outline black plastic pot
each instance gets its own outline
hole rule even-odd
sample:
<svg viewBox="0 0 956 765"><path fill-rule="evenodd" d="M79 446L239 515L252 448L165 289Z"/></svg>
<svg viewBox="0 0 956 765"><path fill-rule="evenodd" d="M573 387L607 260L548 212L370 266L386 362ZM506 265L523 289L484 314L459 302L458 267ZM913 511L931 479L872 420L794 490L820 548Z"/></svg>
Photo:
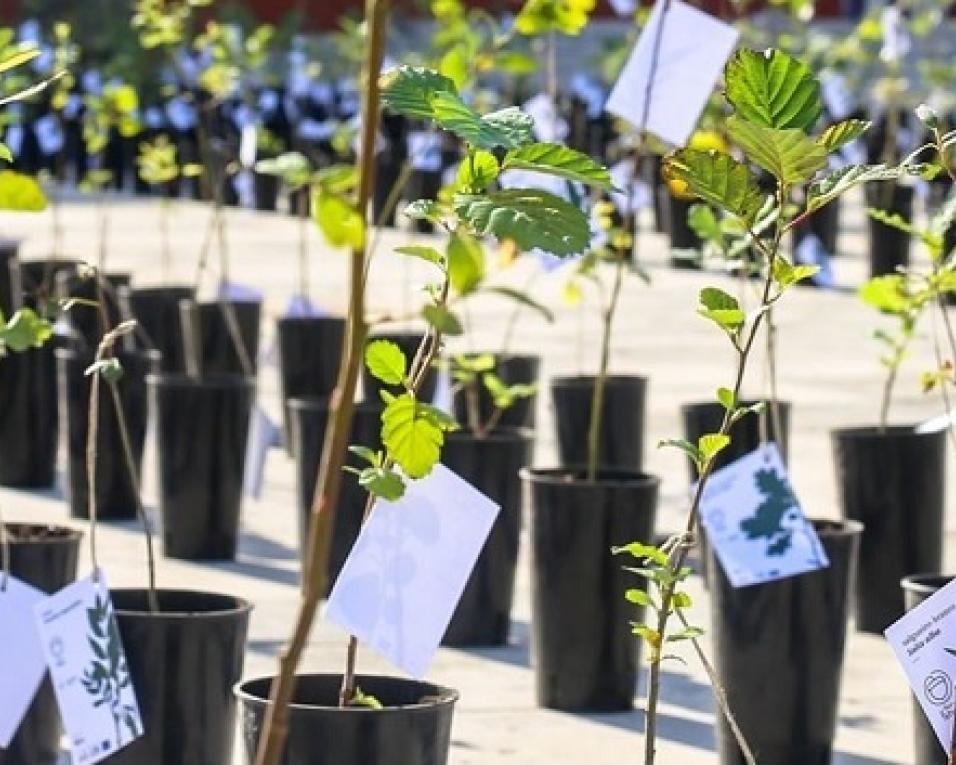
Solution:
<svg viewBox="0 0 956 765"><path fill-rule="evenodd" d="M814 525L831 564L825 569L763 584L734 589L713 554L707 556L712 596L712 632L715 643L715 667L745 738L760 765L830 765L836 727L840 685L849 608L862 527L855 522L816 521ZM721 765L745 765L745 761L723 715L718 715L718 745Z"/></svg>
<svg viewBox="0 0 956 765"><path fill-rule="evenodd" d="M67 493L72 518L89 518L87 463L87 448L91 379L84 371L95 361L93 355L59 348L56 352L60 419L64 423ZM100 521L129 520L137 518L137 493L129 472L113 400L107 385L101 382L99 397L99 413L97 429L96 490L97 516ZM118 354L124 372L117 384L138 477L144 445L147 423L147 399L146 376L159 371L159 353L154 351Z"/></svg>
<svg viewBox="0 0 956 765"><path fill-rule="evenodd" d="M283 402L283 430L287 447L291 446L291 424L288 403L291 398L322 398L330 396L335 387L343 350L346 327L345 319L337 317L284 317L277 322L278 360L280 372L280 395Z"/></svg>
<svg viewBox="0 0 956 765"><path fill-rule="evenodd" d="M643 581L621 569L628 561L612 554L611 548L635 541L652 542L659 484L658 478L631 471L602 471L597 482L586 482L580 469L526 470L520 472L530 491L532 560L532 641L538 705L566 711L621 711L631 709L636 691L640 645L631 632L631 622L642 620L642 609L624 599L625 590L641 586Z"/></svg>
<svg viewBox="0 0 956 765"><path fill-rule="evenodd" d="M602 469L617 469L640 472L643 466L644 425L647 378L635 376L611 376L606 379L601 426L599 464ZM592 400L595 378L590 376L554 378L551 383L551 393L555 419L560 463L565 466L586 465Z"/></svg>
<svg viewBox="0 0 956 765"><path fill-rule="evenodd" d="M80 541L82 534L78 531L63 527L26 524L6 524L10 537L11 575L51 595L75 580ZM58 765L62 730L58 707L50 678L46 675L24 718L7 749L0 749L0 765Z"/></svg>
<svg viewBox="0 0 956 765"><path fill-rule="evenodd" d="M58 433L57 390L53 343L48 343L41 348L10 354L0 359L0 477L0 485L21 488L47 488L54 484Z"/></svg>
<svg viewBox="0 0 956 765"><path fill-rule="evenodd" d="M689 209L698 200L687 200L678 198L671 195L666 187L662 187L659 193L664 194L667 214L667 222L670 245L671 250L692 250L699 251L702 246L702 241L689 225L687 219ZM671 255L671 266L679 268L696 269L701 267L698 261L675 257Z"/></svg>
<svg viewBox="0 0 956 765"><path fill-rule="evenodd" d="M0 312L7 317L11 316L19 304L21 292L20 281L20 264L17 256L19 247L19 241L8 239L0 239Z"/></svg>
<svg viewBox="0 0 956 765"><path fill-rule="evenodd" d="M242 599L210 593L173 590L158 590L159 613L149 611L146 589L119 589L111 591L117 621L143 722L144 735L106 760L111 765L169 765L173 763L195 763L199 765L232 765L236 718L236 703L232 688L241 677L251 605Z"/></svg>
<svg viewBox="0 0 956 765"><path fill-rule="evenodd" d="M496 357L495 373L505 384L512 385L537 383L539 378L540 357L532 355L511 355L504 357ZM536 396L519 400L512 406L505 410L498 421L498 425L503 428L533 428L535 424L535 416ZM477 399L478 411L481 423L487 423L493 415L495 408L491 397L479 380L477 387ZM454 414L458 422L463 424L468 423L468 397L465 390L456 391L454 398Z"/></svg>
<svg viewBox="0 0 956 765"><path fill-rule="evenodd" d="M373 695L384 705L383 709L338 706L341 675L299 675L297 680L290 710L290 725L285 753L280 761L281 765L438 765L445 765L448 759L453 713L459 694L450 689L418 681L382 676L358 676L357 685L366 694ZM237 686L235 691L242 707L243 733L247 763L253 764L267 706L272 678L260 678L247 681Z"/></svg>
<svg viewBox="0 0 956 765"><path fill-rule="evenodd" d="M868 216L870 268L871 276L896 273L899 268L904 268L909 264L911 238L908 233L887 225ZM891 213L895 213L908 221L912 219L915 190L913 186L903 186L890 181L867 185L865 190L867 205Z"/></svg>
<svg viewBox="0 0 956 765"><path fill-rule="evenodd" d="M202 304L187 300L180 303L183 336L188 370L191 366L202 375L240 375L255 374L257 367L261 303L257 301L219 301ZM239 349L240 342L251 368L245 369ZM233 330L230 330L230 313L235 321ZM237 328L239 337L234 336Z"/></svg>
<svg viewBox="0 0 956 765"><path fill-rule="evenodd" d="M21 304L17 307L27 306L35 309L44 305L56 295L56 281L60 273L76 274L80 265L80 261L71 259L52 259L20 261Z"/></svg>
<svg viewBox="0 0 956 765"><path fill-rule="evenodd" d="M924 712L914 697L912 701L914 736L914 749L915 757L913 761L919 765L947 765L949 759L941 746L937 737ZM906 611L913 609L951 581L953 577L936 574L919 574L905 577L901 582L904 598Z"/></svg>
<svg viewBox="0 0 956 765"><path fill-rule="evenodd" d="M181 301L194 299L195 291L192 287L182 286L160 287L131 289L122 287L118 289L123 319L135 319L138 323L136 337L141 345L158 350L162 354L161 367L163 372L182 373L186 371L182 328L179 305Z"/></svg>
<svg viewBox="0 0 956 765"><path fill-rule="evenodd" d="M761 418L765 418L768 440L776 442L786 463L789 445L791 404L784 400L777 403L782 435L778 438L769 402L762 414L749 413L736 422L730 429L731 443L714 458L712 470L717 470L754 451L761 443ZM696 445L700 436L720 431L726 409L718 402L699 402L680 406L685 439ZM694 483L698 477L697 469L692 461L688 460L689 480ZM743 400L741 406L752 406L757 401Z"/></svg>
<svg viewBox="0 0 956 765"><path fill-rule="evenodd" d="M296 460L299 544L300 553L303 557L308 540L312 504L330 409L328 399L291 399L289 403L292 428L293 453ZM353 474L345 474L342 481L329 560L329 590L337 577L359 533L368 495ZM356 403L349 443L378 449L380 444L381 417L382 405L374 402ZM349 452L346 463L354 468L368 464Z"/></svg>
<svg viewBox="0 0 956 765"><path fill-rule="evenodd" d="M881 433L878 428L858 428L837 430L832 433L838 489L843 517L862 522L865 528L861 545L856 610L856 627L862 631L880 634L904 612L903 594L899 585L900 579L913 572L939 573L941 567L945 486L946 431L919 435L907 427L892 427Z"/></svg>
<svg viewBox="0 0 956 765"><path fill-rule="evenodd" d="M369 338L369 342L376 340L388 340L398 345L405 355L409 368L412 364L422 340L423 335L415 333L380 333ZM380 392L383 388L396 395L402 392L401 386L387 386L372 376L363 363L362 372L362 380L363 400L381 402ZM434 399L437 383L437 371L433 369L428 372L420 389L418 399L429 403Z"/></svg>
<svg viewBox="0 0 956 765"><path fill-rule="evenodd" d="M159 508L162 519L165 555L175 558L209 560L234 559L238 541L245 455L250 416L255 394L253 379L235 375L220 375L197 379L181 375L155 375L147 378L150 394L150 406L156 420Z"/></svg>
<svg viewBox="0 0 956 765"><path fill-rule="evenodd" d="M129 287L131 276L127 273L108 273L101 277L99 290L96 277L83 278L73 271L66 270L58 273L55 279L55 293L60 300L72 298L90 302L101 302L108 324L104 325L101 309L79 302L65 313L72 347L83 351L95 351L103 335L121 321L121 310L117 290L121 287Z"/></svg>
<svg viewBox="0 0 956 765"><path fill-rule="evenodd" d="M256 172L253 177L254 179L254 189L255 209L262 211L275 211L277 208L277 202L279 190L279 179L275 176Z"/></svg>
<svg viewBox="0 0 956 765"><path fill-rule="evenodd" d="M519 547L522 507L522 487L519 470L532 462L533 437L529 431L501 430L479 439L468 433L453 433L448 435L442 452L442 463L499 505L501 509L474 567L442 641L444 645L463 646L491 646L507 644Z"/></svg>

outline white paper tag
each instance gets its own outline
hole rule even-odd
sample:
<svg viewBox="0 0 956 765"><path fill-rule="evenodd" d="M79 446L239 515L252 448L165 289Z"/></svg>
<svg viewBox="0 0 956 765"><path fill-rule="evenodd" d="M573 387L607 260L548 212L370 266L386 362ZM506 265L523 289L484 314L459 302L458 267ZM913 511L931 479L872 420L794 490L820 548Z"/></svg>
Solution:
<svg viewBox="0 0 956 765"><path fill-rule="evenodd" d="M662 1L658 1L604 108L640 128L644 112L644 103L659 29L661 29L657 66L645 128L668 143L683 146L692 134L702 111L737 41L738 33L735 28L679 0L672 0L662 27Z"/></svg>
<svg viewBox="0 0 956 765"><path fill-rule="evenodd" d="M407 150L413 169L425 172L438 172L441 168L441 136L435 131L410 131L407 138Z"/></svg>
<svg viewBox="0 0 956 765"><path fill-rule="evenodd" d="M885 630L885 635L905 673L910 686L944 750L949 753L953 737L953 718L956 711L956 695L953 690L956 679L956 579L940 589Z"/></svg>
<svg viewBox="0 0 956 765"><path fill-rule="evenodd" d="M51 113L44 116L35 121L34 126L34 130L41 152L45 155L50 156L58 153L62 148L64 144L64 136L56 115Z"/></svg>
<svg viewBox="0 0 956 765"><path fill-rule="evenodd" d="M46 671L46 663L34 615L34 607L46 598L45 593L11 576L6 576L6 588L0 591L0 675L3 679L3 689L0 695L0 750L8 747L31 704ZM0 572L0 587L4 580L4 575Z"/></svg>
<svg viewBox="0 0 956 765"><path fill-rule="evenodd" d="M440 463L425 479L408 482L405 494L398 502L377 501L369 521L365 524L334 586L326 607L325 617L362 640L411 677L422 678L428 668L500 507Z"/></svg>
<svg viewBox="0 0 956 765"><path fill-rule="evenodd" d="M947 413L933 417L921 423L915 427L914 432L921 434L939 432L948 428L952 423L956 422L956 406Z"/></svg>
<svg viewBox="0 0 956 765"><path fill-rule="evenodd" d="M712 474L705 488L701 503L701 519L710 542L731 584L737 588L776 580L828 567L829 563L815 530L804 514L791 488L785 467L775 444L769 443Z"/></svg>
<svg viewBox="0 0 956 765"><path fill-rule="evenodd" d="M46 657L65 730L69 739L73 765L91 765L111 755L143 734L143 726L105 578L101 570L96 581L91 577L68 586L38 604L35 610L41 643Z"/></svg>
<svg viewBox="0 0 956 765"><path fill-rule="evenodd" d="M247 441L243 484L245 492L256 499L260 498L264 479L265 467L268 451L273 447L281 444L281 433L261 406L257 404L253 409L251 416Z"/></svg>

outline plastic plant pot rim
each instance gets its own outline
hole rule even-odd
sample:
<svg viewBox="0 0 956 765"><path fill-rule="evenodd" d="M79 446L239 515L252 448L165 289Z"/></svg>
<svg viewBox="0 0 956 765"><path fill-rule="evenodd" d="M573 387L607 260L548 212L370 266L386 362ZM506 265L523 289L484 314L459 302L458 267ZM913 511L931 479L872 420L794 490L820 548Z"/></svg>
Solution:
<svg viewBox="0 0 956 765"><path fill-rule="evenodd" d="M545 468L522 467L519 472L521 479L529 482L574 487L594 486L599 487L624 487L641 488L658 487L661 483L660 477L635 470L599 468L597 480L593 481L586 480L587 468L583 466L565 466L567 467Z"/></svg>
<svg viewBox="0 0 956 765"><path fill-rule="evenodd" d="M917 432L918 423L906 425L889 425L884 429L876 425L847 427L831 430L831 436L836 440L871 439L882 436L889 437L903 437L910 436L916 439L930 439L938 436L944 431L934 431L922 433Z"/></svg>
<svg viewBox="0 0 956 765"><path fill-rule="evenodd" d="M953 575L926 573L908 575L902 578L900 583L903 590L927 596L930 595L949 583L954 579Z"/></svg>
<svg viewBox="0 0 956 765"><path fill-rule="evenodd" d="M483 443L512 443L533 441L535 434L533 429L524 427L498 427L479 438L473 431L463 424L459 429L447 433L445 437L446 441L471 441Z"/></svg>
<svg viewBox="0 0 956 765"><path fill-rule="evenodd" d="M162 360L162 354L159 350L142 348L130 351L120 350L114 354L119 360L136 358L144 361L159 364ZM77 360L92 363L95 359L95 350L78 350L75 348L55 348L54 353L56 358L72 361Z"/></svg>
<svg viewBox="0 0 956 765"><path fill-rule="evenodd" d="M147 385L153 388L201 388L226 390L239 388L254 389L256 384L256 377L239 374L218 373L198 376L193 376L183 373L158 373L146 375Z"/></svg>
<svg viewBox="0 0 956 765"><path fill-rule="evenodd" d="M858 535L863 533L865 529L864 524L858 521L846 519L839 519L812 517L808 518L818 536L833 537Z"/></svg>
<svg viewBox="0 0 956 765"><path fill-rule="evenodd" d="M49 524L13 521L9 521L4 524L9 534L11 530L22 530L56 532L49 536L20 539L9 539L11 545L23 546L28 545L37 545L66 544L81 539L84 531L72 527L58 524Z"/></svg>
<svg viewBox="0 0 956 765"><path fill-rule="evenodd" d="M393 676L375 675L358 675L357 681L365 681L378 679L424 685L431 685L436 688L440 695L434 700L426 703L411 704L396 706L383 706L380 710L360 705L343 707L339 706L324 706L291 702L288 706L290 710L307 712L317 710L325 712L346 714L357 713L373 715L404 713L417 713L430 712L437 708L455 704L460 698L458 691L436 684ZM270 703L269 698L250 693L244 687L262 682L269 689L276 676L271 675L251 678L238 682L233 689L234 694L239 700L249 704L264 707ZM297 679L320 677L341 678L339 674L329 674L315 673L313 674L295 675Z"/></svg>
<svg viewBox="0 0 956 765"><path fill-rule="evenodd" d="M319 412L331 410L331 397L307 396L299 396L286 399L286 404L291 410L298 411ZM354 402L355 411L368 412L379 412L384 409L384 403L373 401L362 400Z"/></svg>
<svg viewBox="0 0 956 765"><path fill-rule="evenodd" d="M250 613L253 609L252 603L240 597L218 593L198 590L170 589L159 588L155 591L161 602L163 594L170 595L203 598L212 598L233 602L232 607L217 608L210 610L171 610L167 611L162 609L157 613L150 612L146 604L147 588L110 587L110 592L114 599L114 612L126 618L137 618L153 620L176 621L194 619L206 621L221 619L231 619L238 615ZM115 602L115 594L143 594L145 609L133 609L118 607Z"/></svg>
<svg viewBox="0 0 956 765"><path fill-rule="evenodd" d="M598 375L574 375L572 376L560 376L551 378L550 385L551 389L560 388L593 387ZM611 374L605 377L605 385L613 386L616 383L636 383L647 385L649 377L640 375Z"/></svg>

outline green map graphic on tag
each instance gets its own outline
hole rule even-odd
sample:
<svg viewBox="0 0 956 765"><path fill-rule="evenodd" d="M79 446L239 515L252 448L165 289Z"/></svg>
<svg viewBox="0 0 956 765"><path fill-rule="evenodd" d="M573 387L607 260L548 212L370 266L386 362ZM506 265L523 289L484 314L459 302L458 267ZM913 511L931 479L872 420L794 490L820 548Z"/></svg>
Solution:
<svg viewBox="0 0 956 765"><path fill-rule="evenodd" d="M740 527L750 540L765 538L769 541L766 551L767 556L782 556L790 549L794 530L784 525L785 520L794 520L799 514L797 501L787 480L770 467L758 470L754 474L755 485L764 498L763 502L758 506L753 516L740 521Z"/></svg>

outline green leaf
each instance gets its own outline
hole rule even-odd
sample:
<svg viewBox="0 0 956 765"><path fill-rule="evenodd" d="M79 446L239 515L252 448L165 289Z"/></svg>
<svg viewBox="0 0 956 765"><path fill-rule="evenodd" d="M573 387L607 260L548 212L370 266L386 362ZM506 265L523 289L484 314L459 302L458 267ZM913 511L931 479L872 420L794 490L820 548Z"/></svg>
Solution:
<svg viewBox="0 0 956 765"><path fill-rule="evenodd" d="M667 642L677 642L696 639L702 636L704 632L701 628L692 626L691 626L672 634L667 637Z"/></svg>
<svg viewBox="0 0 956 765"><path fill-rule="evenodd" d="M433 96L431 101L433 112L431 116L439 125L475 147L488 150L499 147L508 148L515 148L532 141L533 119L516 107L510 107L481 117L463 102L459 96L450 92L438 92Z"/></svg>
<svg viewBox="0 0 956 765"><path fill-rule="evenodd" d="M457 95L457 88L452 80L432 70L417 67L401 66L384 73L381 78L381 100L383 106L399 114L427 119L434 119L433 99L439 93Z"/></svg>
<svg viewBox="0 0 956 765"><path fill-rule="evenodd" d="M911 224L902 217L899 213L889 212L883 210L867 207L866 212L870 217L886 226L899 230L911 236L918 236L920 232Z"/></svg>
<svg viewBox="0 0 956 765"><path fill-rule="evenodd" d="M460 295L468 295L477 288L485 277L485 260L484 249L478 240L462 229L452 234L449 240L446 252L449 279L452 288Z"/></svg>
<svg viewBox="0 0 956 765"><path fill-rule="evenodd" d="M717 433L711 433L700 436L698 440L698 449L704 462L709 461L730 444L731 440L728 435Z"/></svg>
<svg viewBox="0 0 956 765"><path fill-rule="evenodd" d="M891 274L871 278L859 288L860 298L868 305L884 313L896 315L901 315L906 313L911 305L905 289L905 281L902 274Z"/></svg>
<svg viewBox="0 0 956 765"><path fill-rule="evenodd" d="M723 290L713 287L706 287L699 292L699 300L702 307L698 310L699 314L715 322L722 328L731 332L738 329L745 323L745 314L740 308L739 303L736 298Z"/></svg>
<svg viewBox="0 0 956 765"><path fill-rule="evenodd" d="M349 445L348 450L365 461L374 466L378 465L380 461L380 457L378 453L368 447L360 445Z"/></svg>
<svg viewBox="0 0 956 765"><path fill-rule="evenodd" d="M736 408L736 398L733 391L730 388L722 387L717 390L717 399L725 409L732 410Z"/></svg>
<svg viewBox="0 0 956 765"><path fill-rule="evenodd" d="M499 173L499 164L494 155L486 151L478 150L465 157L459 167L456 179L456 189L462 193L477 194L483 191L495 181Z"/></svg>
<svg viewBox="0 0 956 765"><path fill-rule="evenodd" d="M459 318L446 307L441 305L428 305L423 308L423 316L427 323L443 334L450 336L461 336L465 331Z"/></svg>
<svg viewBox="0 0 956 765"><path fill-rule="evenodd" d="M13 316L0 329L0 343L15 352L21 352L31 348L39 348L52 337L53 331L52 324L47 320L38 316L31 308L24 308L15 312Z"/></svg>
<svg viewBox="0 0 956 765"><path fill-rule="evenodd" d="M781 129L798 129L808 133L823 112L819 84L808 67L780 50L769 50L762 52L741 48L728 63L725 73L727 98L741 117L758 126Z"/></svg>
<svg viewBox="0 0 956 765"><path fill-rule="evenodd" d="M661 644L660 633L655 629L646 625L640 624L636 624L632 626L632 632L637 635L643 638L651 647L655 649L654 655L656 655L656 650Z"/></svg>
<svg viewBox="0 0 956 765"><path fill-rule="evenodd" d="M402 246L394 249L396 253L421 259L439 266L443 269L445 268L445 257L434 248L426 246Z"/></svg>
<svg viewBox="0 0 956 765"><path fill-rule="evenodd" d="M658 442L658 448L675 448L685 453L693 462L699 466L701 462L701 454L698 447L685 439L663 439Z"/></svg>
<svg viewBox="0 0 956 765"><path fill-rule="evenodd" d="M923 165L902 165L898 167L888 167L880 163L879 165L867 165L849 166L833 172L811 184L808 190L806 208L808 212L816 211L847 191L865 183L897 179L905 176L920 175L923 169Z"/></svg>
<svg viewBox="0 0 956 765"><path fill-rule="evenodd" d="M367 345L365 352L365 363L370 373L377 379L388 385L400 385L404 383L407 372L407 360L404 353L398 345L391 341L382 339L374 340Z"/></svg>
<svg viewBox="0 0 956 765"><path fill-rule="evenodd" d="M37 181L26 175L10 170L0 171L0 210L32 212L39 212L45 210L47 205L46 197Z"/></svg>
<svg viewBox="0 0 956 765"><path fill-rule="evenodd" d="M688 593L681 591L677 591L672 594L671 603L675 609L680 609L692 607L692 599Z"/></svg>
<svg viewBox="0 0 956 765"><path fill-rule="evenodd" d="M551 31L556 31L569 36L575 36L586 26L590 11L595 7L595 0L527 0L514 21L516 31L525 36L536 36Z"/></svg>
<svg viewBox="0 0 956 765"><path fill-rule="evenodd" d="M302 154L298 152L287 152L276 157L257 161L255 167L256 173L279 177L292 188L299 188L309 183L311 176L311 166L308 159Z"/></svg>
<svg viewBox="0 0 956 765"><path fill-rule="evenodd" d="M697 203L690 206L687 215L687 221L688 225L700 239L720 245L723 243L723 230L713 210L708 204Z"/></svg>
<svg viewBox="0 0 956 765"><path fill-rule="evenodd" d="M643 590L636 588L626 590L625 594L625 598L627 601L643 607L650 606L652 605L651 597Z"/></svg>
<svg viewBox="0 0 956 765"><path fill-rule="evenodd" d="M318 188L313 196L313 215L324 236L333 247L348 247L353 250L361 249L364 244L365 232L365 221L353 205L343 198L335 194L325 193Z"/></svg>
<svg viewBox="0 0 956 765"><path fill-rule="evenodd" d="M39 56L41 52L37 47L31 45L12 52L0 59L0 74L8 71L31 61Z"/></svg>
<svg viewBox="0 0 956 765"><path fill-rule="evenodd" d="M816 140L827 153L831 153L860 137L870 128L872 123L864 120L852 119L830 125Z"/></svg>
<svg viewBox="0 0 956 765"><path fill-rule="evenodd" d="M783 290L813 276L820 271L820 267L816 265L793 265L783 256L778 254L774 259L773 264L773 279L780 289Z"/></svg>
<svg viewBox="0 0 956 765"><path fill-rule="evenodd" d="M746 165L738 162L728 155L715 151L701 151L693 149L684 149L665 157L663 171L665 178L684 182L691 193L705 201L742 219L749 225L754 222L763 205L763 195L753 179Z"/></svg>
<svg viewBox="0 0 956 765"><path fill-rule="evenodd" d="M612 553L617 554L626 553L639 560L646 560L659 566L667 566L669 561L667 554L657 547L636 541L622 546L612 548Z"/></svg>
<svg viewBox="0 0 956 765"><path fill-rule="evenodd" d="M4 143L0 142L0 160L8 162L13 162L13 156L10 150Z"/></svg>
<svg viewBox="0 0 956 765"><path fill-rule="evenodd" d="M483 288L482 292L497 294L510 299L518 303L539 313L547 322L553 322L555 317L551 309L534 299L527 294L521 291L511 287L495 285Z"/></svg>
<svg viewBox="0 0 956 765"><path fill-rule="evenodd" d="M507 153L502 164L503 169L521 169L535 171L557 176L608 190L613 188L608 170L586 154L559 144L547 143L535 143L512 150Z"/></svg>
<svg viewBox="0 0 956 765"><path fill-rule="evenodd" d="M787 185L798 185L810 179L827 164L827 152L821 145L806 136L801 130L768 128L748 122L732 114L726 121L728 132L733 141L743 149L748 158Z"/></svg>
<svg viewBox="0 0 956 765"><path fill-rule="evenodd" d="M406 475L413 479L423 478L428 475L440 457L440 451L444 441L444 432L433 416L429 416L425 409L425 405L419 404L411 393L406 393L391 399L386 406L382 414L382 442L388 451L389 456L398 464Z"/></svg>
<svg viewBox="0 0 956 765"><path fill-rule="evenodd" d="M401 476L393 471L383 467L368 467L359 472L358 483L370 493L388 501L396 501L404 495L405 484Z"/></svg>
<svg viewBox="0 0 956 765"><path fill-rule="evenodd" d="M580 209L548 192L538 189L511 189L492 192L484 196L456 195L454 202L455 212L480 236L491 234L500 238L511 238L523 251L538 248L559 256L577 254L584 251L590 242L590 229L587 217Z"/></svg>
<svg viewBox="0 0 956 765"><path fill-rule="evenodd" d="M353 697L349 703L352 706L361 706L378 710L383 709L383 704L373 695L363 693L360 688L356 687Z"/></svg>
<svg viewBox="0 0 956 765"><path fill-rule="evenodd" d="M538 63L534 57L517 51L504 51L497 53L494 57L494 67L498 72L515 77L529 75L537 71Z"/></svg>
<svg viewBox="0 0 956 765"><path fill-rule="evenodd" d="M118 358L109 358L96 361L85 369L84 375L89 376L97 374L101 375L106 382L117 382L122 378L124 371Z"/></svg>
<svg viewBox="0 0 956 765"><path fill-rule="evenodd" d="M420 199L412 202L407 205L403 212L405 216L413 220L427 220L436 221L441 217L442 209L440 205L434 200Z"/></svg>

